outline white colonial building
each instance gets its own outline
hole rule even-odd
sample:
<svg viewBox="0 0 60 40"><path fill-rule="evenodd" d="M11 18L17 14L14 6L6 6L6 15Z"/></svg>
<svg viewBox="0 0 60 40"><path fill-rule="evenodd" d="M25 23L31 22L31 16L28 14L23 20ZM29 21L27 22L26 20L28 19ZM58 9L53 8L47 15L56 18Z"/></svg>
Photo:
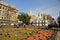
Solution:
<svg viewBox="0 0 60 40"><path fill-rule="evenodd" d="M33 22L34 26L49 26L47 25L53 21L53 20L51 16L45 13L38 13L38 16L36 20L34 21Z"/></svg>

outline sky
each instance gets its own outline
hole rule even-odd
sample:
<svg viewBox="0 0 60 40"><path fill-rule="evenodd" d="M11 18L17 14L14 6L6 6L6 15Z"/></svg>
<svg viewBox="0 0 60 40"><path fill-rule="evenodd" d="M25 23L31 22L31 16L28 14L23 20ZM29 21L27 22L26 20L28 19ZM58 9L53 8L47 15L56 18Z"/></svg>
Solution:
<svg viewBox="0 0 60 40"><path fill-rule="evenodd" d="M29 13L31 7L33 14L34 15L38 15L39 12L43 12L44 13L49 14L54 17L54 18L58 16L60 9L60 0L3 0L3 2L5 2L16 7L17 9L18 7L19 12L22 12Z"/></svg>

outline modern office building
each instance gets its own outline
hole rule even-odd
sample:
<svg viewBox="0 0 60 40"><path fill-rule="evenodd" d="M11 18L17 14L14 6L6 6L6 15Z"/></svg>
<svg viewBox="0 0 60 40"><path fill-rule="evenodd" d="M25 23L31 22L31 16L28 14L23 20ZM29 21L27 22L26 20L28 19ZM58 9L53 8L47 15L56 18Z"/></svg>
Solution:
<svg viewBox="0 0 60 40"><path fill-rule="evenodd" d="M7 23L15 23L18 19L17 20L18 15L18 11L17 8L14 7L10 5L3 2L0 2L0 22L4 23L2 22Z"/></svg>

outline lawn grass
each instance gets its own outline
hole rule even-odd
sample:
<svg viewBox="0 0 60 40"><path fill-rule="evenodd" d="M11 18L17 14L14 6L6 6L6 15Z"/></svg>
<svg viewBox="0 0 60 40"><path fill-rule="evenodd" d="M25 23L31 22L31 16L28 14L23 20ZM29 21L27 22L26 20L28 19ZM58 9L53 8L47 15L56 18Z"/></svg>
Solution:
<svg viewBox="0 0 60 40"><path fill-rule="evenodd" d="M2 25L1 28L14 28L14 26L12 25Z"/></svg>
<svg viewBox="0 0 60 40"><path fill-rule="evenodd" d="M36 34L32 32L34 31L31 27L30 29L28 28L22 28L24 27L18 28L12 28L14 27L10 28L12 27L9 28L5 26L6 27L0 28L0 40L20 40L24 38L28 38L26 37ZM1 36L1 34L2 34L2 35Z"/></svg>
<svg viewBox="0 0 60 40"><path fill-rule="evenodd" d="M35 35L36 35L35 29L36 30L46 30L44 29L39 29L32 27L33 28L29 27L25 28L21 26L20 28L14 28L14 26L5 26L7 25L3 26L4 27L0 28L0 40L22 40L23 38L27 38L32 36Z"/></svg>

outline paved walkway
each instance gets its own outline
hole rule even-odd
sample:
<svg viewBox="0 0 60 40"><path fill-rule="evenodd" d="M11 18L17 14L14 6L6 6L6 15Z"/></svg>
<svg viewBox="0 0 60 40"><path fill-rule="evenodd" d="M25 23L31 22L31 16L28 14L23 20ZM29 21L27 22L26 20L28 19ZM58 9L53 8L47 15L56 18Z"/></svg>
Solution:
<svg viewBox="0 0 60 40"><path fill-rule="evenodd" d="M56 36L56 40L60 40L60 31L58 31Z"/></svg>

